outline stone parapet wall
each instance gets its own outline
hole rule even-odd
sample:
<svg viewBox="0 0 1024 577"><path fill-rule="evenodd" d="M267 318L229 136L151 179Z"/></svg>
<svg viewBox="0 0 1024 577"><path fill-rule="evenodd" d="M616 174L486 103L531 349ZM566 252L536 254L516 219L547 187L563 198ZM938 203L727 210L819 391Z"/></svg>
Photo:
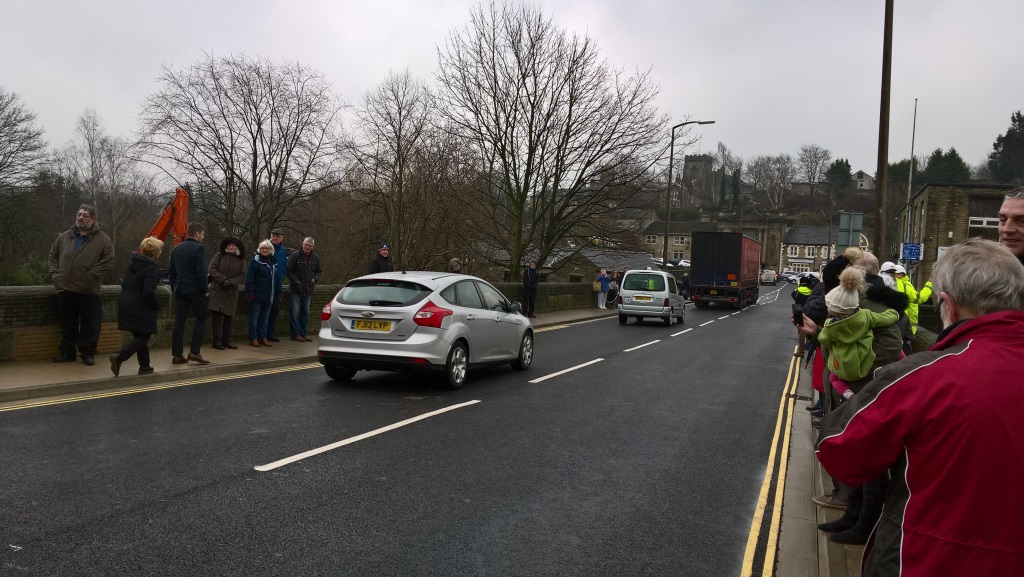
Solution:
<svg viewBox="0 0 1024 577"><path fill-rule="evenodd" d="M57 294L52 286L34 286L30 287L0 287L0 361L48 359L57 355L60 336L57 314ZM538 290L537 312L596 306L596 298L589 283L541 283ZM114 353L131 334L117 331L117 301L120 294L120 286L110 285L101 288L103 322L98 353ZM151 348L169 347L173 322L174 299L168 287L160 286L157 293L161 306L158 316L158 331L150 341ZM326 285L316 286L310 308L310 334L319 332L321 308L340 290L342 285ZM241 296L232 325L232 339L239 343L247 342L249 303ZM278 322L278 337L288 338L289 292L286 285L284 300L281 304ZM521 283L494 283L510 300L522 302ZM186 346L191 334L192 320L186 324L185 337ZM207 338L208 343L211 335L208 325Z"/></svg>

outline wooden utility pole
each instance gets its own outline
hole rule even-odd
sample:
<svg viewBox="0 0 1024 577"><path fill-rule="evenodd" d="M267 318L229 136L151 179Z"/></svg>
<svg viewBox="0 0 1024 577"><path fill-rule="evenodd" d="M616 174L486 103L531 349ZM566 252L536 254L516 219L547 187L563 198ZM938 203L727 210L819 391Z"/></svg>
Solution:
<svg viewBox="0 0 1024 577"><path fill-rule="evenodd" d="M877 214L875 229L875 252L881 260L889 258L886 235L886 229L888 225L887 207L888 155L891 73L893 14L893 8L894 0L886 0L885 11L883 50L883 61L881 91L878 148L876 175L876 192Z"/></svg>

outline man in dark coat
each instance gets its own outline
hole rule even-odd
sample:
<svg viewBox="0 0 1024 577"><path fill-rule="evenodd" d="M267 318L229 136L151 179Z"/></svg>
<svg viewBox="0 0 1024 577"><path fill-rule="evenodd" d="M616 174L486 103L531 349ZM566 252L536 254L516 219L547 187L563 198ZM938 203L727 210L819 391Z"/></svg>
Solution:
<svg viewBox="0 0 1024 577"><path fill-rule="evenodd" d="M191 361L201 364L210 363L201 356L201 347L204 339L205 327L208 314L208 277L205 250L202 242L205 237L205 228L200 223L188 223L186 240L173 248L170 255L168 272L172 290L175 296L175 316L172 332L172 364L185 364ZM185 324L190 308L195 316L195 321L189 353L187 357L183 356L183 341Z"/></svg>
<svg viewBox="0 0 1024 577"><path fill-rule="evenodd" d="M156 296L156 290L159 283L159 274L156 260L162 251L164 243L160 240L153 237L147 237L141 242L138 252L134 253L121 284L121 293L118 303L118 329L131 332L134 338L118 352L110 357L111 370L115 376L119 375L121 364L137 353L139 365L139 374L149 374L154 371L150 363L148 343L151 335L157 333L157 316L159 309L159 302Z"/></svg>
<svg viewBox="0 0 1024 577"><path fill-rule="evenodd" d="M382 243L378 249L378 253L370 263L369 272L371 274L386 272L392 272L394 269L391 261L389 257L390 253L390 246L386 243Z"/></svg>
<svg viewBox="0 0 1024 577"><path fill-rule="evenodd" d="M539 271L538 273L536 262L530 261L528 268L524 269L522 280L523 284L524 314L530 318L535 318L535 304L537 296L539 281Z"/></svg>
<svg viewBox="0 0 1024 577"><path fill-rule="evenodd" d="M58 236L51 248L48 261L49 270L57 295L57 304L62 336L59 355L53 362L74 362L76 347L85 365L95 365L94 356L98 345L102 316L100 292L103 277L113 264L114 247L110 238L98 228L95 207L82 204L76 215L76 226Z"/></svg>
<svg viewBox="0 0 1024 577"><path fill-rule="evenodd" d="M318 255L314 252L315 240L311 237L307 237L302 241L301 250L293 252L289 257L286 270L290 286L290 325L291 339L300 342L313 342L308 338L309 310L312 295L317 281L322 272Z"/></svg>

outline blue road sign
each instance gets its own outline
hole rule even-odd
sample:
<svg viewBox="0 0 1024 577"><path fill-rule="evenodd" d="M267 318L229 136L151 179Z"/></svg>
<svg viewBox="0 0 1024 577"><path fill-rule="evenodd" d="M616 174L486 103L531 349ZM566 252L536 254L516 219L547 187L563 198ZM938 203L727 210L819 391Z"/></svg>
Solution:
<svg viewBox="0 0 1024 577"><path fill-rule="evenodd" d="M901 243L901 260L906 262L911 261L920 261L923 250L923 245L920 243Z"/></svg>

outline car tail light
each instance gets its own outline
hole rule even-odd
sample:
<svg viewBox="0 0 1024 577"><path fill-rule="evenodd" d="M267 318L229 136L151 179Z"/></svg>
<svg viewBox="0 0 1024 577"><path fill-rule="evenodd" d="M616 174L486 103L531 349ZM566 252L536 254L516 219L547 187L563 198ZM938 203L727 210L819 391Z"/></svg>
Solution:
<svg viewBox="0 0 1024 577"><path fill-rule="evenodd" d="M436 305L432 302L428 300L421 309L417 311L413 318L414 322L420 326L436 328L440 328L445 317L453 315L453 311Z"/></svg>
<svg viewBox="0 0 1024 577"><path fill-rule="evenodd" d="M321 314L321 321L326 321L330 320L331 316L331 303L326 303L322 309Z"/></svg>
<svg viewBox="0 0 1024 577"><path fill-rule="evenodd" d="M663 308L669 308L670 306L670 302L669 298L665 298L663 302Z"/></svg>
<svg viewBox="0 0 1024 577"><path fill-rule="evenodd" d="M617 304L621 305L622 303L623 305L623 298L621 295L617 297Z"/></svg>

